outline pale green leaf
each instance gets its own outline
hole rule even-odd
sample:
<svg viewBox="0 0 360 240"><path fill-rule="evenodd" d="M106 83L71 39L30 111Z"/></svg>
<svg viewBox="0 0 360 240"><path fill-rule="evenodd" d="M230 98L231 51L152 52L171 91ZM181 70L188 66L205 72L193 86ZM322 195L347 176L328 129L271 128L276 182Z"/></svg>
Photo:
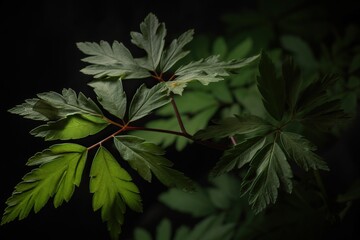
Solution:
<svg viewBox="0 0 360 240"><path fill-rule="evenodd" d="M144 68L140 67L127 48L123 44L116 41L113 42L112 47L108 42L104 41L100 41L100 43L90 42L81 42L77 43L77 47L85 54L90 55L89 57L82 59L82 61L93 64L81 69L81 72L85 74L92 75L96 78L109 77L118 77L123 79L142 78L150 77L150 73Z"/></svg>
<svg viewBox="0 0 360 240"><path fill-rule="evenodd" d="M160 68L162 72L166 72L167 71L176 63L181 59L185 57L190 51L184 51L183 48L186 44L190 42L193 38L194 31L193 30L189 30L184 33L177 39L174 39L171 43L169 47L163 53L163 55L160 62Z"/></svg>
<svg viewBox="0 0 360 240"><path fill-rule="evenodd" d="M203 85L207 85L212 82L216 82L220 81L224 79L224 77L229 76L231 72L235 72L244 67L255 61L259 56L257 55L255 56L238 60L223 61L219 60L219 56L211 56L205 59L201 59L197 61L192 62L177 69L175 73L176 77L171 81L165 82L170 91L176 94L182 95L182 92L189 82L197 80Z"/></svg>
<svg viewBox="0 0 360 240"><path fill-rule="evenodd" d="M256 132L264 132L268 131L272 126L264 120L256 116L248 115L250 116L241 116L231 117L219 120L220 121L215 122L215 125L211 125L204 129L197 132L194 137L198 139L204 140L214 138L222 138L230 136L233 136L237 134L248 134Z"/></svg>
<svg viewBox="0 0 360 240"><path fill-rule="evenodd" d="M298 134L289 132L281 132L280 137L283 148L290 158L294 160L297 164L305 170L308 171L310 168L315 170L319 169L324 170L329 170L327 164L321 158L321 157L314 153L316 147L309 141L302 136Z"/></svg>
<svg viewBox="0 0 360 240"><path fill-rule="evenodd" d="M236 145L230 149L226 150L223 155L212 170L210 174L213 176L218 176L230 171L236 168L240 169L246 164L252 161L258 151L263 148L264 144L265 144L266 138L262 137L253 137L255 138L248 139Z"/></svg>
<svg viewBox="0 0 360 240"><path fill-rule="evenodd" d="M35 213L42 209L48 201L50 197L54 197L54 206L58 208L64 201L68 202L74 192L75 186L79 186L87 155L87 148L77 144L69 143L52 145L50 148L36 154L30 158L27 164L32 166L40 164L40 166L25 175L22 179L23 181L16 185L12 195L6 202L7 206L3 215L1 225L19 218L19 220L26 218L33 208Z"/></svg>
<svg viewBox="0 0 360 240"><path fill-rule="evenodd" d="M38 126L30 131L30 135L31 134L37 137L43 137L46 141L55 140L62 140L77 139L86 137L97 133L104 129L109 123L103 119L96 116L90 115L80 114L78 115L72 115L60 120L56 121L51 121L46 124Z"/></svg>
<svg viewBox="0 0 360 240"><path fill-rule="evenodd" d="M126 95L123 89L121 79L104 79L100 80L93 81L87 85L89 85L94 88L98 100L105 109L118 118L123 119L125 115L126 111L127 102Z"/></svg>
<svg viewBox="0 0 360 240"><path fill-rule="evenodd" d="M119 234L121 233L121 227L124 221L124 216L126 209L125 204L135 211L140 212L142 211L142 205L139 190L133 182L131 177L126 170L121 167L111 153L105 148L101 146L97 151L92 164L90 172L90 192L93 193L93 201L92 203L94 211L101 209L102 220L107 222L108 230L113 239L117 239Z"/></svg>
<svg viewBox="0 0 360 240"><path fill-rule="evenodd" d="M103 115L100 109L90 98L86 98L84 94L80 92L77 97L75 90L70 89L63 89L61 94L51 91L37 94L37 98L29 99L25 101L25 103L18 105L8 111L15 114L23 115L25 118L29 118L35 120L41 120L45 121L52 120L58 120L71 115L80 114L86 114L98 116L102 116Z"/></svg>
<svg viewBox="0 0 360 240"><path fill-rule="evenodd" d="M187 177L181 172L171 168L173 165L173 163L161 155L164 155L165 151L153 143L147 142L143 139L133 136L115 136L114 141L115 145L121 155L125 160L129 162L130 166L134 169L139 173L141 177L150 182L152 178L152 173L157 177L160 182L169 187L176 187L183 190L193 190L193 183L191 179Z"/></svg>
<svg viewBox="0 0 360 240"><path fill-rule="evenodd" d="M270 203L275 203L278 196L278 188L282 185L286 192L291 193L292 189L292 178L293 176L291 168L284 153L275 141L263 147L251 162L250 164L250 168L246 176L241 189L243 195L248 193L249 199L249 203L257 214L258 213L265 209Z"/></svg>
<svg viewBox="0 0 360 240"><path fill-rule="evenodd" d="M163 83L158 83L158 84L149 89L143 84L139 87L134 95L129 108L129 122L135 121L148 115L154 110L161 107L170 102L170 98L167 96L167 92L165 87L164 87Z"/></svg>
<svg viewBox="0 0 360 240"><path fill-rule="evenodd" d="M141 66L151 71L156 71L157 68L160 62L161 57L163 53L165 41L164 39L166 35L166 29L164 23L159 23L158 19L153 13L149 13L144 20L140 25L140 29L141 33L137 32L131 32L131 42L140 48L145 50L147 54L146 63Z"/></svg>

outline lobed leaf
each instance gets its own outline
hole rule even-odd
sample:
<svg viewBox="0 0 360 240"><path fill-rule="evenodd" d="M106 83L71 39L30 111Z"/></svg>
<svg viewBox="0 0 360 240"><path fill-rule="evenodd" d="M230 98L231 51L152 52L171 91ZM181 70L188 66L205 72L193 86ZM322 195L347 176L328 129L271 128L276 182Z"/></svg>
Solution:
<svg viewBox="0 0 360 240"><path fill-rule="evenodd" d="M138 137L132 136L116 136L114 139L115 146L123 158L124 159L129 162L130 166L139 173L141 177L150 182L152 178L152 173L157 177L160 182L169 187L176 187L183 190L190 191L194 188L192 180L179 171L171 168L173 164L172 162L162 156L164 154L164 150L152 143L147 142L143 139Z"/></svg>
<svg viewBox="0 0 360 240"><path fill-rule="evenodd" d="M248 65L256 60L259 56L257 55L252 57L246 58L240 60L220 61L218 56L213 56L190 63L184 66L182 66L175 71L175 76L174 80L166 82L166 84L170 91L176 94L182 95L182 92L189 82L197 80L204 85L207 85L212 82L217 82L222 80L232 72L236 71Z"/></svg>
<svg viewBox="0 0 360 240"><path fill-rule="evenodd" d="M249 170L242 185L242 195L248 194L249 198L249 204L251 204L256 213L258 213L265 209L270 203L275 203L278 196L278 189L281 183L284 188L287 192L291 193L292 189L292 171L284 153L277 143L275 142L270 143L263 147L251 162Z"/></svg>
<svg viewBox="0 0 360 240"><path fill-rule="evenodd" d="M170 98L167 96L167 92L165 87L164 87L163 83L158 83L158 84L149 89L143 84L139 87L134 95L129 108L129 122L137 120L146 116L156 109L161 107L166 104L170 102Z"/></svg>
<svg viewBox="0 0 360 240"><path fill-rule="evenodd" d="M29 118L35 120L41 120L45 121L52 120L52 121L61 119L72 115L79 114L85 114L99 116L103 115L100 109L90 98L86 98L84 94L80 92L77 97L75 90L71 89L63 89L61 94L57 93L53 91L36 94L38 98L29 99L25 101L25 103L18 105L8 111L15 114L23 115L25 118Z"/></svg>
<svg viewBox="0 0 360 240"><path fill-rule="evenodd" d="M260 74L257 79L258 88L263 98L263 102L264 106L270 115L275 119L279 121L281 120L284 113L285 107L285 86L284 79L276 76L276 70L274 64L265 52L262 51L259 64L259 72Z"/></svg>
<svg viewBox="0 0 360 240"><path fill-rule="evenodd" d="M55 197L53 203L56 208L62 204L64 200L68 202L73 194L75 187L80 185L81 178L87 156L87 148L77 144L71 143L64 143L51 146L50 148L36 154L28 160L27 164L31 166L36 165L40 165L38 168L33 170L25 175L20 183L16 185L11 197L6 201L7 206L2 218L1 224L5 224L18 218L20 220L25 219L33 208L36 214L42 209L51 197Z"/></svg>
<svg viewBox="0 0 360 240"><path fill-rule="evenodd" d="M133 57L129 50L121 43L114 41L112 45L105 41L100 41L100 43L90 42L81 42L77 43L77 47L85 54L89 55L89 57L83 58L82 61L93 64L81 69L81 72L88 75L92 75L96 78L111 77L116 77L124 79L145 78L150 76L150 73L145 69L138 65L137 61Z"/></svg>
<svg viewBox="0 0 360 240"><path fill-rule="evenodd" d="M103 119L96 116L90 115L80 114L78 115L72 115L66 118L55 121L51 121L46 124L38 126L30 131L30 135L31 134L37 137L43 137L46 141L53 140L62 140L77 139L86 137L97 133L104 129L109 123Z"/></svg>
<svg viewBox="0 0 360 240"><path fill-rule="evenodd" d="M259 150L263 148L266 140L266 137L259 136L261 137L256 137L248 139L244 141L225 151L220 159L210 173L212 177L218 176L230 171L235 168L235 167L239 169L243 167L247 163L251 162Z"/></svg>
<svg viewBox="0 0 360 240"><path fill-rule="evenodd" d="M133 183L131 178L127 171L121 167L113 156L105 147L101 146L97 151L92 164L90 172L90 192L94 194L92 203L94 211L101 209L101 214L103 221L106 221L112 239L118 239L118 237L121 232L121 227L124 221L124 216L126 209L126 205L130 207L133 211L142 212L142 207L141 198L137 186Z"/></svg>
<svg viewBox="0 0 360 240"><path fill-rule="evenodd" d="M185 57L190 51L185 51L184 52L183 47L190 42L193 38L194 30L191 29L183 33L178 39L174 39L171 43L168 49L164 50L161 59L160 64L160 68L162 72L166 72L167 71L176 63L181 59Z"/></svg>
<svg viewBox="0 0 360 240"><path fill-rule="evenodd" d="M194 136L197 140L198 139L204 140L214 138L222 138L230 136L233 136L237 134L248 134L256 132L265 132L271 129L271 125L261 118L256 116L250 115L248 116L240 116L225 118L215 122L217 124L209 126L206 128L197 132Z"/></svg>
<svg viewBox="0 0 360 240"><path fill-rule="evenodd" d="M164 48L166 32L165 24L159 22L156 16L153 13L149 13L140 25L140 29L141 33L137 32L131 32L131 42L140 48L146 50L147 56L145 62L141 64L143 68L145 68L151 71L155 71L159 64Z"/></svg>
<svg viewBox="0 0 360 240"><path fill-rule="evenodd" d="M123 85L122 84L121 79L108 79L104 79L92 81L89 85L94 88L98 100L105 109L115 116L123 120L126 112L127 102L126 95L123 89Z"/></svg>
<svg viewBox="0 0 360 240"><path fill-rule="evenodd" d="M309 141L302 136L298 134L289 132L281 132L280 137L282 145L284 150L290 158L294 160L300 167L307 171L311 168L315 170L319 169L324 170L329 170L327 164L321 158L321 157L314 153L316 147Z"/></svg>

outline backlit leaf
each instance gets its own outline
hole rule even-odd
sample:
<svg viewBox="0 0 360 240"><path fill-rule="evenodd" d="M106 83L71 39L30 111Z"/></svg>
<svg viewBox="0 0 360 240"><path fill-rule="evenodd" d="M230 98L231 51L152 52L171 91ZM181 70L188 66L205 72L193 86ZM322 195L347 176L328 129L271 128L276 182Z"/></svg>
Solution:
<svg viewBox="0 0 360 240"><path fill-rule="evenodd" d="M102 220L107 222L108 230L113 240L114 239L118 239L118 237L121 232L121 227L124 221L124 216L126 209L126 205L130 207L133 211L142 212L142 207L141 198L137 186L132 181L131 177L126 170L121 167L111 153L105 148L101 146L97 151L92 164L90 172L90 192L93 193L93 201L92 203L94 211L101 209Z"/></svg>
<svg viewBox="0 0 360 240"><path fill-rule="evenodd" d="M28 165L41 165L25 175L20 183L16 185L12 195L6 202L7 206L3 215L1 225L19 218L19 220L26 218L33 208L35 213L39 212L45 205L51 197L54 197L54 206L58 208L64 201L68 202L72 196L75 186L79 186L87 155L87 149L81 145L70 143L52 145L50 148L36 154L28 160Z"/></svg>
<svg viewBox="0 0 360 240"><path fill-rule="evenodd" d="M53 140L62 140L77 139L86 137L97 133L104 129L109 123L103 119L92 115L82 115L72 115L66 118L55 121L51 121L46 124L38 126L30 131L31 134L37 137L43 137L46 141Z"/></svg>

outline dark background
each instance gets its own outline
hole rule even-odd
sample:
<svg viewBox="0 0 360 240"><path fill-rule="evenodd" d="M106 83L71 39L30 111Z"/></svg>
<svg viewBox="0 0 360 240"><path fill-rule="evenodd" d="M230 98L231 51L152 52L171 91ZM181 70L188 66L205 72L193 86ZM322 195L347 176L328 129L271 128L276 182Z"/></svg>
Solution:
<svg viewBox="0 0 360 240"><path fill-rule="evenodd" d="M71 88L91 96L90 89L85 85L91 78L78 72L84 65L80 60L83 56L76 47L75 42L105 40L111 42L116 39L131 48L129 31L139 30L139 24L150 11L156 14L161 22L165 22L169 35L176 35L191 28L195 28L195 34L200 33L222 34L224 30L219 16L229 12L236 13L248 8L256 7L254 1L214 1L108 1L25 1L21 3L17 1L1 1L0 9L1 25L1 102L2 136L0 168L0 209L2 213L5 208L5 201L11 195L13 188L31 168L25 166L27 159L35 153L48 147L50 143L46 143L41 139L32 137L28 133L37 123L6 112L7 110L40 92L49 91L59 91L63 88ZM99 212L93 213L91 205L91 195L88 190L87 180L85 176L82 184L75 192L70 202L64 204L56 209L49 203L37 214L32 213L24 220L11 222L0 227L0 240L21 239L25 236L31 239L71 239L78 234L83 239L108 239L106 224L102 222ZM148 184L141 180L137 180L144 202L144 215L127 211L123 228L122 239L130 239L134 225L150 225L158 221L158 216L162 214L161 208L157 208L156 197L159 192L167 189L157 182ZM339 174L340 182L343 175L358 173L359 159L357 139L359 132L359 124L355 124L340 140L333 145L329 155L332 159L343 161L337 166L342 170L334 173ZM342 4L340 9L335 1L314 1L318 4L323 4L323 11L329 13L328 24L345 25L356 18L359 11L358 4L354 5L350 0L348 4ZM169 148L169 159L183 161L195 155L204 159L208 156L213 156L220 153L197 147L191 147L180 154ZM187 162L180 165L188 175L197 178L198 172L194 163ZM354 231L358 223L358 215L354 215L348 223L349 227L336 230L334 234L339 234L343 231ZM185 164L192 164L189 170Z"/></svg>

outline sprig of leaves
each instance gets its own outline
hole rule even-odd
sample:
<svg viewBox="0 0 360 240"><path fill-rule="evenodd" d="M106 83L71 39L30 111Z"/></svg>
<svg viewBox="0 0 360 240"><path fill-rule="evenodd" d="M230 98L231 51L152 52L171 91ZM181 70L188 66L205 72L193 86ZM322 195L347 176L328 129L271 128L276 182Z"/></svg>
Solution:
<svg viewBox="0 0 360 240"><path fill-rule="evenodd" d="M347 118L341 107L340 101L329 96L326 91L336 80L333 75L328 75L309 85L302 85L299 69L289 57L282 66L282 76L277 76L275 66L265 52L262 52L259 64L259 76L257 80L259 91L261 92L264 106L269 116L268 120L255 116L238 116L223 119L215 124L197 132L195 138L204 140L214 138L234 137L240 141L225 152L211 172L211 176L217 176L236 169L247 169L241 188L241 194L249 197L249 202L257 213L263 210L271 203L275 203L278 195L278 188L282 187L288 193L292 193L292 179L293 175L289 161L292 160L306 171L312 170L329 170L327 165L316 152L316 147L304 136L291 130L291 124L299 123L306 127L309 123L321 127L333 125L338 121Z"/></svg>

